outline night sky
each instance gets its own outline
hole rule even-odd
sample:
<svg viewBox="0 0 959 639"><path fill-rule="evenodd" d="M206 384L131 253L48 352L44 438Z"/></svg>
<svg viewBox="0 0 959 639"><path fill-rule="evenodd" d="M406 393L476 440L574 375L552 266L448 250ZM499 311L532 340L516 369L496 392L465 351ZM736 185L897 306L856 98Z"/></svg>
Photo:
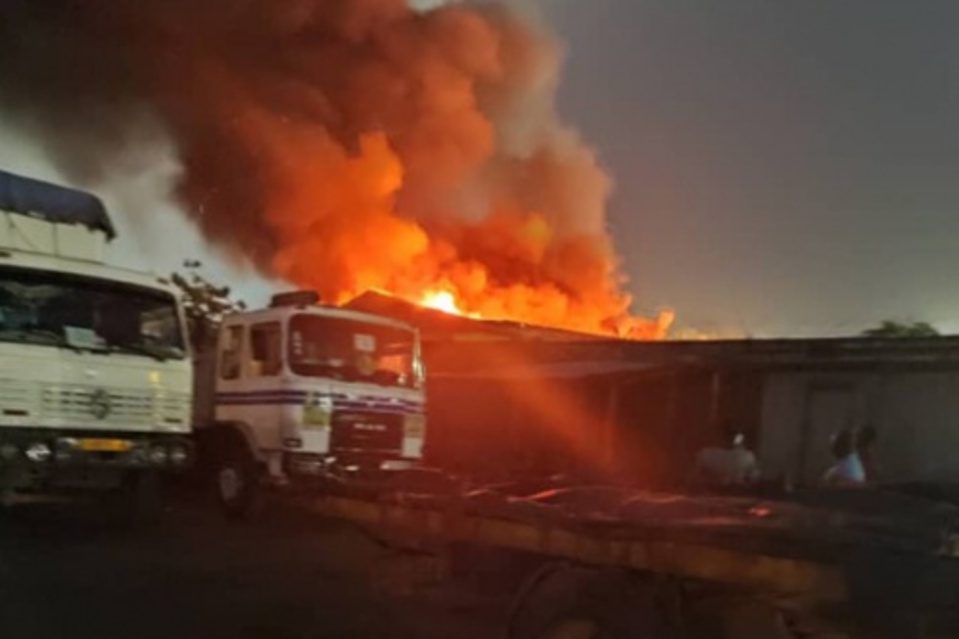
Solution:
<svg viewBox="0 0 959 639"><path fill-rule="evenodd" d="M945 330L959 330L959 120L959 3L881 1L539 0L538 6L568 46L560 109L595 144L617 183L610 219L639 308L674 307L680 324L708 332L760 336L853 334L885 318L927 319Z"/></svg>

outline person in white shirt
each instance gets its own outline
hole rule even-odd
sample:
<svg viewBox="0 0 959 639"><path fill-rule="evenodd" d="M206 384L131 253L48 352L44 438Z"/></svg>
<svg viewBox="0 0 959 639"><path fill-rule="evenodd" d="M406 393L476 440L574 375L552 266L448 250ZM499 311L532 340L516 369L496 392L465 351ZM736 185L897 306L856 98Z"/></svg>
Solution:
<svg viewBox="0 0 959 639"><path fill-rule="evenodd" d="M837 461L826 472L823 477L823 483L828 486L837 487L855 487L865 485L867 480L865 468L855 446L855 439L851 431L845 429L834 435L832 443L832 453Z"/></svg>

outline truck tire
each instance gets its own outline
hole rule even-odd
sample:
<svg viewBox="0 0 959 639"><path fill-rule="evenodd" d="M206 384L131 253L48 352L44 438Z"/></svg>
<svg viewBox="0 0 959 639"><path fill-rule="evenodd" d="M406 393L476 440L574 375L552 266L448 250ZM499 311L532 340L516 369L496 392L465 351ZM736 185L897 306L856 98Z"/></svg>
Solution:
<svg viewBox="0 0 959 639"><path fill-rule="evenodd" d="M514 604L507 635L509 639L671 639L675 635L659 605L653 589L628 573L616 570L602 570L559 564L555 564L542 569L528 581Z"/></svg>
<svg viewBox="0 0 959 639"><path fill-rule="evenodd" d="M227 518L233 520L246 520L251 518L258 512L261 501L261 497L259 470L255 460L245 444L232 438L226 441L218 453L213 480L218 501Z"/></svg>

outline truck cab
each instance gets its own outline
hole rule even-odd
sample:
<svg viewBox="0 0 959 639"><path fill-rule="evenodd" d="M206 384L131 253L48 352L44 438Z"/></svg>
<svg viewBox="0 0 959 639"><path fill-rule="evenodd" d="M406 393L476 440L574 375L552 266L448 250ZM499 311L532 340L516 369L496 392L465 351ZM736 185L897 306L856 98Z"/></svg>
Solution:
<svg viewBox="0 0 959 639"><path fill-rule="evenodd" d="M343 470L398 468L414 464L421 458L425 432L424 373L417 330L401 322L380 316L319 304L313 292L276 295L268 309L232 314L222 320L214 362L208 360L207 389L197 394L208 398L212 411L197 423L211 426L203 438L214 451L218 495L228 514L241 515L251 506L256 485L281 486Z"/></svg>
<svg viewBox="0 0 959 639"><path fill-rule="evenodd" d="M187 468L193 455L190 434L192 372L182 310L175 289L156 276L106 265L101 256L114 231L102 203L92 195L0 171L0 496L5 503L63 495L82 489L128 491L136 508L154 500L159 474Z"/></svg>

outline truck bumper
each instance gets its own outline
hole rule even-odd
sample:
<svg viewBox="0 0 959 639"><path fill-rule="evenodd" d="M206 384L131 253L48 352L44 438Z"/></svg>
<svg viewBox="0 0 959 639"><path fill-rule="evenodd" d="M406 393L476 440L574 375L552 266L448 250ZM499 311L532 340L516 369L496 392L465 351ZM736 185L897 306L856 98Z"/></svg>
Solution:
<svg viewBox="0 0 959 639"><path fill-rule="evenodd" d="M386 452L340 451L326 455L286 451L283 456L283 470L289 478L304 477L317 477L346 470L353 471L357 470L374 471L404 470L417 466L422 460L402 456L399 452L392 453Z"/></svg>
<svg viewBox="0 0 959 639"><path fill-rule="evenodd" d="M194 454L192 441L181 435L161 433L97 432L19 428L0 430L0 489L7 491L41 492L63 488L107 488L118 484L130 470L153 470L163 472L182 472L192 465Z"/></svg>

